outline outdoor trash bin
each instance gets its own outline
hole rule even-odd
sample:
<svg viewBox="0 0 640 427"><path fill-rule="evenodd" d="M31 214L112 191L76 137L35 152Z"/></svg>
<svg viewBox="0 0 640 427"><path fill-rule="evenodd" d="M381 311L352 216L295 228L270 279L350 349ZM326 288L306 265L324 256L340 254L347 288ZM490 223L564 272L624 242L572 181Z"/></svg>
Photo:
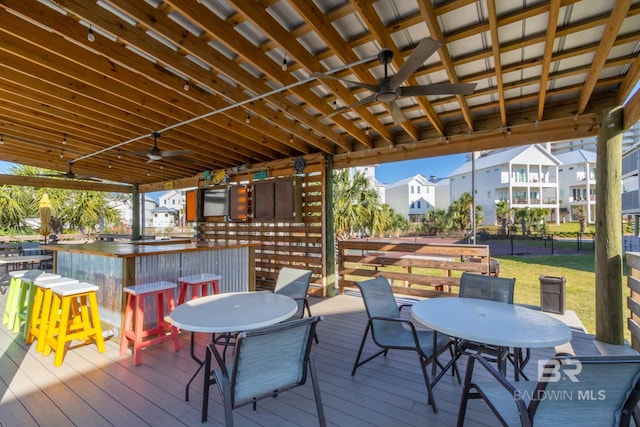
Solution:
<svg viewBox="0 0 640 427"><path fill-rule="evenodd" d="M557 277L540 275L540 289L541 311L563 314L565 311L565 287L566 277Z"/></svg>

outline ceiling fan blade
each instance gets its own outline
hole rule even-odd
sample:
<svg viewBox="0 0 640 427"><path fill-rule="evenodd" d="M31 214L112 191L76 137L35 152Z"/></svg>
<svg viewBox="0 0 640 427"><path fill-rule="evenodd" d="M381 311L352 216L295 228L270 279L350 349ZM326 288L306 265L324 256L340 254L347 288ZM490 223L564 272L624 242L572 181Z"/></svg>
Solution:
<svg viewBox="0 0 640 427"><path fill-rule="evenodd" d="M374 101L375 101L375 95L371 95L369 96L364 98L348 106L336 110L328 115L324 116L324 118L330 118L347 110L358 106L370 103Z"/></svg>
<svg viewBox="0 0 640 427"><path fill-rule="evenodd" d="M162 158L171 157L181 156L193 154L193 151L189 150L164 150L159 152L159 153Z"/></svg>
<svg viewBox="0 0 640 427"><path fill-rule="evenodd" d="M348 84L364 88L369 90L375 92L379 91L379 85L372 85L365 83L357 82L344 79L321 73L312 73L311 76L320 79L327 79L339 81L344 82Z"/></svg>
<svg viewBox="0 0 640 427"><path fill-rule="evenodd" d="M398 88L400 96L415 96L438 95L467 95L472 94L477 84L475 83L470 84L458 83L457 84L451 83L444 83L440 84L433 84L417 86L407 86Z"/></svg>
<svg viewBox="0 0 640 427"><path fill-rule="evenodd" d="M410 56L398 71L396 75L390 80L390 85L392 89L396 89L408 78L434 53L435 53L442 44L441 42L428 38L424 38L418 45Z"/></svg>
<svg viewBox="0 0 640 427"><path fill-rule="evenodd" d="M395 124L401 124L405 122L406 121L406 117L402 112L400 108L396 102L391 100L388 104L391 115Z"/></svg>
<svg viewBox="0 0 640 427"><path fill-rule="evenodd" d="M121 154L130 155L142 157L147 157L149 153L149 150L141 150L143 151L124 152Z"/></svg>

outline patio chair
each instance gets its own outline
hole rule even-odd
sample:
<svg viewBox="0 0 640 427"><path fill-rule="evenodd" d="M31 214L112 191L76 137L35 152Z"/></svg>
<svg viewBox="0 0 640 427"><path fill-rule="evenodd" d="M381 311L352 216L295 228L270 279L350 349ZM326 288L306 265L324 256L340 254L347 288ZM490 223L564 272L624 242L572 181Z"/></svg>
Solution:
<svg viewBox="0 0 640 427"><path fill-rule="evenodd" d="M439 380L450 366L457 375L452 339L444 334L439 334L435 331L417 330L412 322L401 317L401 308L411 306L406 304L398 306L388 281L385 277L380 276L374 279L355 283L361 292L369 319L367 323L352 371L352 375L355 375L357 368L382 354L386 355L390 349L415 351L418 356L428 394L428 404L432 406L433 413L437 412L436 403L431 389ZM362 352L370 330L374 342L381 350L361 361ZM449 349L451 356L451 361L446 367L438 361L437 356ZM432 362L432 374L435 378L431 382L426 367ZM436 366L442 369L436 376Z"/></svg>
<svg viewBox="0 0 640 427"><path fill-rule="evenodd" d="M311 317L309 305L306 297L311 277L313 272L308 270L297 269L288 267L282 267L278 274L276 284L273 292L285 295L294 299L298 304L298 310L292 318L300 319L304 317L304 310L306 309L309 317Z"/></svg>
<svg viewBox="0 0 640 427"><path fill-rule="evenodd" d="M225 365L223 358L215 344L209 344L206 352L205 365L206 377L204 383L202 411L202 423L208 419L209 388L212 384L216 384L222 396L222 400L225 410L225 426L233 426L233 409L249 404L256 410L256 402L264 398L273 397L282 392L305 384L308 372L311 377L320 427L326 425L313 355L311 354L312 338L317 324L323 317L313 317L283 322L275 325L238 334L236 341L236 353L232 365ZM211 371L211 360L213 356L219 367Z"/></svg>
<svg viewBox="0 0 640 427"><path fill-rule="evenodd" d="M461 277L460 282L459 297L483 299L510 304L513 304L515 284L516 279L468 273L464 272ZM466 341L457 341L457 357L459 358L461 354L470 352L481 353L487 358L491 360L497 361L498 353L497 348L483 344ZM527 364L530 358L530 350L525 348L523 356L523 350L516 348L506 356L517 369L514 374L516 380L521 376L526 379L526 375L522 372L522 368Z"/></svg>
<svg viewBox="0 0 640 427"><path fill-rule="evenodd" d="M458 427L463 426L469 399L483 399L503 426L557 426L568 425L595 426L629 426L630 419L640 398L640 356L608 356L576 357L568 355L558 355L547 362L542 371L540 380L536 382L522 381L512 384L488 362L481 357L474 355L469 358L457 422Z"/></svg>
<svg viewBox="0 0 640 427"><path fill-rule="evenodd" d="M310 307L306 298L311 277L313 272L308 270L297 269L288 267L282 267L278 274L275 287L273 292L288 296L295 300L298 306L298 311L287 320L302 319L306 310L309 317L311 317ZM227 347L235 347L235 336L231 333L223 333L214 338L213 342L226 346L222 354L225 359ZM314 330L314 338L316 343L319 341L316 333Z"/></svg>

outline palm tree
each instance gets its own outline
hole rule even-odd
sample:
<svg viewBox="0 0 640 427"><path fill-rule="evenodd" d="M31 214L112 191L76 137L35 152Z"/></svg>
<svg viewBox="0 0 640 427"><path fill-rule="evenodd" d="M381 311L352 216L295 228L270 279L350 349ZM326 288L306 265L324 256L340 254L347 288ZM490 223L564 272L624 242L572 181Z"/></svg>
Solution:
<svg viewBox="0 0 640 427"><path fill-rule="evenodd" d="M387 228L387 220L383 214L379 196L373 187L370 180L362 173L358 172L350 177L348 168L334 172L334 192L333 196L334 228L336 236L339 240L344 240L359 232L377 233Z"/></svg>
<svg viewBox="0 0 640 427"><path fill-rule="evenodd" d="M506 200L501 200L496 203L496 215L499 222L501 226L501 234L506 235L507 233L507 221L510 213L510 209L508 204Z"/></svg>

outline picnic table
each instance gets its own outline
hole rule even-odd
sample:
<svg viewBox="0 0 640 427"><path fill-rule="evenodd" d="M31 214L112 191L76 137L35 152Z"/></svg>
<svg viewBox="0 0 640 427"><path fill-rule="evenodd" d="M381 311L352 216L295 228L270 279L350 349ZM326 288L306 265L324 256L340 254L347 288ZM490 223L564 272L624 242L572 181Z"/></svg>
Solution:
<svg viewBox="0 0 640 427"><path fill-rule="evenodd" d="M5 270L5 275L10 269L16 269L17 266L23 266L25 269L28 265L32 266L37 263L41 266L43 262L50 261L53 257L50 255L30 255L26 256L0 256L0 266L4 266Z"/></svg>

